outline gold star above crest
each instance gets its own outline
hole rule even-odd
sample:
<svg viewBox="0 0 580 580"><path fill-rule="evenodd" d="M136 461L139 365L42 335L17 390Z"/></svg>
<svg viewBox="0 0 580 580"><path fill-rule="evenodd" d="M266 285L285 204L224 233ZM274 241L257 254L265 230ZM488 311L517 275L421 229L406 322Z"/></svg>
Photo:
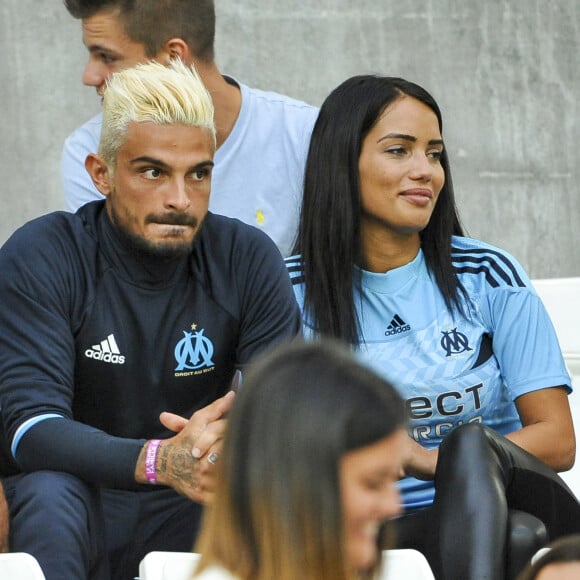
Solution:
<svg viewBox="0 0 580 580"><path fill-rule="evenodd" d="M197 330L197 325L196 323L192 323L191 328L191 330Z"/></svg>

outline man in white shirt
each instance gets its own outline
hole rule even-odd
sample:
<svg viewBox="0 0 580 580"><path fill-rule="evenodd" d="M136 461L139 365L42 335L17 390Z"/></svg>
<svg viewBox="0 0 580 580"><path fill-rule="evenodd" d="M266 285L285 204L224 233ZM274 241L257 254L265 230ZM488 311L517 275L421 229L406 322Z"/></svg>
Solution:
<svg viewBox="0 0 580 580"><path fill-rule="evenodd" d="M214 60L215 13L213 0L64 0L69 13L82 21L83 41L89 53L89 60L83 75L83 84L94 86L100 96L108 78L113 72L153 59L165 64L177 56L186 63L194 65L214 102L218 149L215 156L210 211L239 219L263 230L275 241L283 256L289 255L294 241L301 201L304 165L312 128L318 113L316 108L283 95L250 88L220 73ZM68 210L74 211L89 201L101 198L84 167L86 156L96 151L100 135L102 116L98 115L72 133L65 142L62 157L62 174L65 199Z"/></svg>

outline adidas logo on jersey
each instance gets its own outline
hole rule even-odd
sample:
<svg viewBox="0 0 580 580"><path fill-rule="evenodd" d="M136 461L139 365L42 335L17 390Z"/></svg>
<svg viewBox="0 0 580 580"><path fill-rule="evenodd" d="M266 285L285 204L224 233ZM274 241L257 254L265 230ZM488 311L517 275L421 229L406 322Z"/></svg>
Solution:
<svg viewBox="0 0 580 580"><path fill-rule="evenodd" d="M385 332L385 336L390 336L398 334L409 331L411 328L400 316L396 314L387 328Z"/></svg>
<svg viewBox="0 0 580 580"><path fill-rule="evenodd" d="M94 360L98 360L112 364L125 364L125 356L121 355L114 336L115 335L111 334L99 344L94 345L85 351L85 356Z"/></svg>

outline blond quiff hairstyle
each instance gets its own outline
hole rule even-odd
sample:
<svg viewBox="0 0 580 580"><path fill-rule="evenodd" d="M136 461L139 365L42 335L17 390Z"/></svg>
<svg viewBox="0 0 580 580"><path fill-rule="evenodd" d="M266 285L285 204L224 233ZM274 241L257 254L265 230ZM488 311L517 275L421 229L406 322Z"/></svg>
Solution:
<svg viewBox="0 0 580 580"><path fill-rule="evenodd" d="M162 125L178 124L209 129L215 142L214 108L211 98L195 69L186 65L180 59L175 59L167 66L151 61L113 74L107 83L103 101L103 122L98 152L112 172L115 167L117 153L125 140L129 123L151 122Z"/></svg>

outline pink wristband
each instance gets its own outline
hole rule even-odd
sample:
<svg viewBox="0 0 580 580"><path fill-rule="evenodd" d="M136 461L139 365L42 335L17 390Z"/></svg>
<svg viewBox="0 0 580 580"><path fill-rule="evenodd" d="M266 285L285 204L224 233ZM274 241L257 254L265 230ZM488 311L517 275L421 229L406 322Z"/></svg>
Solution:
<svg viewBox="0 0 580 580"><path fill-rule="evenodd" d="M149 483L154 485L157 483L156 474L156 461L158 450L161 440L157 439L154 439L149 441L146 453L145 466L145 474L147 479Z"/></svg>

